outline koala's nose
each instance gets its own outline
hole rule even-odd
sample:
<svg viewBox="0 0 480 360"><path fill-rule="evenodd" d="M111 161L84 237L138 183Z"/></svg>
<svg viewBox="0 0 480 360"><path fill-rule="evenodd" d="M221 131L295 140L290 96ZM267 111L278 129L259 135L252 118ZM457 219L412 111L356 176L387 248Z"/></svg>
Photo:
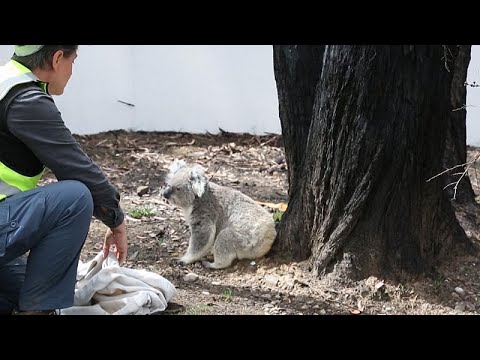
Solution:
<svg viewBox="0 0 480 360"><path fill-rule="evenodd" d="M163 195L167 200L170 196L172 191L172 188L170 186L166 186L163 191Z"/></svg>

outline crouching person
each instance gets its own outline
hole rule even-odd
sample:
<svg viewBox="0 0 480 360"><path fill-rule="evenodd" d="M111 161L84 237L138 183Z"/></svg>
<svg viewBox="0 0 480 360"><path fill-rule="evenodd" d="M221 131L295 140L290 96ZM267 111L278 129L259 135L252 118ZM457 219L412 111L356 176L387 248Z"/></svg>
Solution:
<svg viewBox="0 0 480 360"><path fill-rule="evenodd" d="M127 237L123 211L120 206L120 195L97 165L87 156L64 123L51 95L61 95L71 76L78 45L16 45L12 59L0 69L0 314L55 314L59 310L73 305L74 293L79 257L89 230L92 214L107 226L103 248L106 257L112 245L120 263L124 263L127 253ZM36 186L47 166L59 181L43 186Z"/></svg>

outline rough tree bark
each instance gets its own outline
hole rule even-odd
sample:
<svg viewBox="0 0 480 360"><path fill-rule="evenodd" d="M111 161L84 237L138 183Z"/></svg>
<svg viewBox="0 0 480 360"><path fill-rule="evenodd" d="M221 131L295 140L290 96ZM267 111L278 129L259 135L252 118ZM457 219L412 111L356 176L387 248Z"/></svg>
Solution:
<svg viewBox="0 0 480 360"><path fill-rule="evenodd" d="M290 255L296 260L303 260L309 257L314 271L321 274L335 270L345 276L356 279L372 275L393 276L405 273L416 274L429 270L440 259L457 245L471 250L471 244L457 220L442 180L427 182L429 178L442 171L443 157L452 117L452 87L455 75L466 69L469 61L460 61L461 51L449 46L451 57L449 61L459 68L455 71L447 71L443 59L445 47L439 46L391 46L333 45L324 47L322 59L314 59L305 48L274 46L275 75L279 97L281 122L287 159L299 165L290 176L289 207L280 227L276 250ZM291 138L301 120L295 114L308 114L313 104L310 128L303 140ZM313 102L308 98L289 96L289 84L296 83L314 90ZM302 80L294 70L302 63L310 64L312 71L304 70L302 74L310 74L316 70L320 75L309 80ZM298 143L304 144L305 156L298 155Z"/></svg>
<svg viewBox="0 0 480 360"><path fill-rule="evenodd" d="M444 46L444 56L445 68L452 72L450 96L451 108L451 115L447 130L446 142L443 157L443 169L451 169L459 165L467 163L466 128L466 105L467 89L465 85L467 78L467 72L471 57L471 45L458 45L456 46ZM458 220L469 237L475 240L480 240L479 226L480 212L480 207L475 200L475 195L470 180L468 176L464 177L458 182L460 178L459 173L463 172L465 168L456 168L443 176L443 183L450 198ZM458 183L458 187L455 194L455 187L451 185Z"/></svg>
<svg viewBox="0 0 480 360"><path fill-rule="evenodd" d="M471 57L471 45L459 45L457 46L444 46L444 55L443 59L445 68L452 73L451 79L450 94L451 117L447 125L446 143L443 155L443 165L446 170L460 164L465 164L467 160L466 133L466 98L467 92L465 84L467 77L467 72ZM456 203L471 203L475 197L469 178L466 177L459 183L456 195ZM462 170L458 168L444 177L445 186L455 181L460 177L452 175ZM454 196L454 188L451 186L446 189L452 199Z"/></svg>
<svg viewBox="0 0 480 360"><path fill-rule="evenodd" d="M304 157L307 139L311 121L316 86L321 75L323 57L325 45L313 46L292 45L279 47L274 46L274 60L275 74L279 73L288 72L288 76L276 77L279 102L279 110L282 115L280 119L284 139L289 142L288 146L290 150L286 155L286 159L289 170L289 190L295 190L297 175L300 171Z"/></svg>
<svg viewBox="0 0 480 360"><path fill-rule="evenodd" d="M307 140L312 117L313 105L316 92L316 86L321 75L325 45L313 46L294 45L290 46L274 46L274 69L279 101L279 108L283 139L285 147L290 151L286 151L286 159L288 170L290 207L297 200L301 199L302 185L299 181L302 170ZM294 258L306 258L310 253L308 237L304 233L294 238L283 237L284 241L275 243L274 250L280 253L291 253ZM284 224L288 224L295 229L303 230L303 219L299 218L286 220L286 215Z"/></svg>

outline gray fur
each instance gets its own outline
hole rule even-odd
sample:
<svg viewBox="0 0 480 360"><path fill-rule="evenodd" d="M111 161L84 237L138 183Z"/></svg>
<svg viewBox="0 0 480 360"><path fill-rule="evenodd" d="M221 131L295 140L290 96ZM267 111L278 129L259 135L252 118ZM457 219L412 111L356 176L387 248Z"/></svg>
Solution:
<svg viewBox="0 0 480 360"><path fill-rule="evenodd" d="M170 171L166 178L166 185L163 192L168 201L181 209L190 228L191 234L187 251L180 259L182 263L189 264L200 260L213 251L214 262L201 261L204 266L215 269L227 268L236 259L254 259L264 256L270 249L276 236L275 225L271 214L246 195L234 189L218 185L209 181L205 175L205 169L198 165L187 166L184 161L175 160L170 166Z"/></svg>

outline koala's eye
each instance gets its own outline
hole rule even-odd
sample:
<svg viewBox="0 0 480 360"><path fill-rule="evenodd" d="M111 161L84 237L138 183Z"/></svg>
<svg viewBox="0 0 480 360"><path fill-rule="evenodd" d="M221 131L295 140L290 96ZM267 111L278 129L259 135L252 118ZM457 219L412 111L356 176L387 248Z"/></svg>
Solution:
<svg viewBox="0 0 480 360"><path fill-rule="evenodd" d="M180 191L180 186L179 188L178 186L173 189L176 191Z"/></svg>

